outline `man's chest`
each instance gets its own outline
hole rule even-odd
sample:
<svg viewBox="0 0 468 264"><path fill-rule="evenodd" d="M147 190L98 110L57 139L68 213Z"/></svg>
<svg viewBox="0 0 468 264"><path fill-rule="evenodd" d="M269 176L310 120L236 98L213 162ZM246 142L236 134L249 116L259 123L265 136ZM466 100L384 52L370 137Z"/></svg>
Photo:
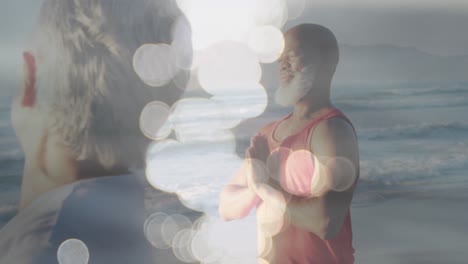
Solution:
<svg viewBox="0 0 468 264"><path fill-rule="evenodd" d="M273 132L273 137L276 141L281 142L288 138L289 137L300 134L304 129L308 122L302 122L282 121Z"/></svg>

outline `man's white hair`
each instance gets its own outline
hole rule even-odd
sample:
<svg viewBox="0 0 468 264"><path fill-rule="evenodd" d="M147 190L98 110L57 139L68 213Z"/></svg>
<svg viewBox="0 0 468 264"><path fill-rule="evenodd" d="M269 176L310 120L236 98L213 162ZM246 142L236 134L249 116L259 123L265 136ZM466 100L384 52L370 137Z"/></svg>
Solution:
<svg viewBox="0 0 468 264"><path fill-rule="evenodd" d="M132 66L133 53L144 43L172 43L172 28L177 19L184 19L174 0L45 0L41 9L38 26L34 32L30 51L36 56L37 63L38 105L40 111L47 115L48 130L58 135L63 143L71 149L77 160L97 162L106 168L115 167L141 168L144 164L144 158L148 141L141 132L139 126L140 113L146 104L154 100L163 101L170 105L178 99L182 92L172 82L163 87L149 87L139 79Z"/></svg>
<svg viewBox="0 0 468 264"><path fill-rule="evenodd" d="M293 79L287 84L280 84L275 93L275 102L280 105L286 107L294 106L298 102L312 89L317 74L316 69L310 65L305 67L300 71L295 73Z"/></svg>

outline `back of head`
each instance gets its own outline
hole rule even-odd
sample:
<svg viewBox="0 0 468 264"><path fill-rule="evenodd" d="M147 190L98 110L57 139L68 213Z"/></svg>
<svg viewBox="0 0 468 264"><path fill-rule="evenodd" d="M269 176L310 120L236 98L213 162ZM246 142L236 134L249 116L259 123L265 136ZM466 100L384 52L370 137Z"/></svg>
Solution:
<svg viewBox="0 0 468 264"><path fill-rule="evenodd" d="M339 60L339 50L336 38L332 32L326 27L316 24L302 24L292 28L287 31L286 35L289 35L297 40L297 51L303 55L302 62L306 65L316 64L322 68L328 69L334 72Z"/></svg>
<svg viewBox="0 0 468 264"><path fill-rule="evenodd" d="M143 83L133 69L132 60L134 52L142 45L148 43L164 43L171 44L173 25L180 19L185 21L174 0L45 0L42 7L37 28L34 33L30 49L37 59L37 97L39 110L47 117L47 126L49 131L58 135L63 144L69 148L77 161L90 161L99 163L106 169L114 166L133 167L141 167L144 163L144 155L148 141L143 135L139 127L140 113L146 104L155 100L171 105L181 96L182 90L177 88L173 81L162 87L150 87Z"/></svg>

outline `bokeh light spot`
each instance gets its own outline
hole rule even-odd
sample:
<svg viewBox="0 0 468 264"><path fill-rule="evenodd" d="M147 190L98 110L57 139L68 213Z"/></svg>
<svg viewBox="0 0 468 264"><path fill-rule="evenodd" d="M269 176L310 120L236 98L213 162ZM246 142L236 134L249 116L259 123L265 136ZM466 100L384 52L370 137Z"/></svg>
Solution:
<svg viewBox="0 0 468 264"><path fill-rule="evenodd" d="M331 158L327 160L327 165L330 169L331 175L328 180L328 188L334 191L340 192L349 189L353 185L357 178L356 169L353 163L349 159L342 157L334 157L336 158Z"/></svg>
<svg viewBox="0 0 468 264"><path fill-rule="evenodd" d="M252 192L256 193L256 188L262 184L264 184L268 183L269 179L269 175L265 164L261 161L254 159L246 159L243 163L238 173L239 173L245 177L246 177L248 183L248 187L250 188Z"/></svg>
<svg viewBox="0 0 468 264"><path fill-rule="evenodd" d="M230 41L225 41L214 45L205 51L200 63L198 70L198 75L200 83L203 89L209 93L215 95L222 95L234 92L241 87L254 83L258 83L261 78L261 68L256 54L248 47L244 44Z"/></svg>
<svg viewBox="0 0 468 264"><path fill-rule="evenodd" d="M238 0L234 1L228 0L177 0L178 5L184 12L192 25L193 31L192 43L195 50L200 50L205 49L215 43L225 40L241 41L246 33L254 24L254 1L248 0Z"/></svg>
<svg viewBox="0 0 468 264"><path fill-rule="evenodd" d="M258 227L260 228L259 232L265 237L271 237L279 233L283 228L286 211L287 204L286 199L283 193L270 187L273 190L269 192L270 194L269 201L262 204L257 208L257 219Z"/></svg>
<svg viewBox="0 0 468 264"><path fill-rule="evenodd" d="M277 182L279 183L282 176L285 173L284 164L287 159L292 152L293 151L289 148L284 147L281 147L274 149L268 157L267 160L266 164L271 177Z"/></svg>
<svg viewBox="0 0 468 264"><path fill-rule="evenodd" d="M163 225L168 217L166 213L158 212L153 214L147 218L144 225L144 229L145 235L147 239L155 248L160 249L165 249L170 248L171 244L166 243L163 233Z"/></svg>
<svg viewBox="0 0 468 264"><path fill-rule="evenodd" d="M270 252L273 246L272 239L270 236L263 236L258 238L258 248L259 256L267 256Z"/></svg>
<svg viewBox="0 0 468 264"><path fill-rule="evenodd" d="M220 249L211 243L209 241L209 237L208 230L202 229L197 232L194 236L192 240L191 247L193 255L199 260L203 262L213 262L222 259L222 253Z"/></svg>
<svg viewBox="0 0 468 264"><path fill-rule="evenodd" d="M87 264L89 260L90 255L87 247L85 243L80 240L76 239L68 239L61 244L58 249L57 254L57 259L60 264Z"/></svg>
<svg viewBox="0 0 468 264"><path fill-rule="evenodd" d="M288 19L291 20L293 20L299 18L303 13L306 7L306 0L287 0L288 15Z"/></svg>
<svg viewBox="0 0 468 264"><path fill-rule="evenodd" d="M330 190L328 186L328 175L326 163L323 158L319 159L315 156L314 157L314 169L311 184L311 195L315 197L319 197L324 195L326 192Z"/></svg>
<svg viewBox="0 0 468 264"><path fill-rule="evenodd" d="M282 33L278 28L271 26L263 26L255 28L250 34L249 37L249 46L258 56L260 62L265 63L271 63L277 60L281 55L285 47L285 42L284 37Z"/></svg>
<svg viewBox="0 0 468 264"><path fill-rule="evenodd" d="M271 25L281 29L288 19L288 14L286 0L256 0L256 9L255 7L256 13L256 25Z"/></svg>
<svg viewBox="0 0 468 264"><path fill-rule="evenodd" d="M210 244L214 245L218 250L222 252L224 256L235 256L240 257L251 256L253 260L257 254L257 242L256 238L257 228L253 217L247 217L245 218L227 222L215 217L207 226L208 234L207 238Z"/></svg>
<svg viewBox="0 0 468 264"><path fill-rule="evenodd" d="M281 180L281 184L285 190L292 194L299 196L312 196L312 181L313 177L317 177L318 175L315 171L315 158L313 154L309 151L305 150L299 150L295 151L289 155L286 161L286 169L284 174Z"/></svg>
<svg viewBox="0 0 468 264"><path fill-rule="evenodd" d="M198 75L196 71L194 70L182 70L175 76L174 81L174 85L175 83L176 87L183 91L187 92L198 91L202 91L202 89L199 83L198 79Z"/></svg>
<svg viewBox="0 0 468 264"><path fill-rule="evenodd" d="M153 140L160 140L168 137L172 130L171 123L167 122L170 113L170 109L168 105L162 102L155 101L146 105L142 111L140 117L140 128L143 134L147 137Z"/></svg>
<svg viewBox="0 0 468 264"><path fill-rule="evenodd" d="M135 71L143 82L150 86L157 87L163 86L168 83L176 75L178 70L177 63L177 51L172 46L165 44L144 44L134 53L133 60L133 66Z"/></svg>
<svg viewBox="0 0 468 264"><path fill-rule="evenodd" d="M166 244L171 245L173 244L173 240L175 236L179 231L179 228L177 224L172 218L171 216L170 216L166 218L162 224L161 229L162 227L162 236Z"/></svg>
<svg viewBox="0 0 468 264"><path fill-rule="evenodd" d="M189 21L184 17L179 17L174 24L172 30L172 39L173 37L172 46L176 53L176 58L177 68L189 70L192 66L193 52L191 42L191 29Z"/></svg>
<svg viewBox="0 0 468 264"><path fill-rule="evenodd" d="M167 244L174 245L173 241L178 232L185 229L190 229L192 225L191 221L186 217L177 213L166 218L162 225L162 232L163 238Z"/></svg>
<svg viewBox="0 0 468 264"><path fill-rule="evenodd" d="M183 262L187 263L191 263L196 261L197 260L192 253L191 249L191 245L192 237L196 234L194 233L196 232L191 229L181 229L176 235L173 240L173 252L176 257Z"/></svg>

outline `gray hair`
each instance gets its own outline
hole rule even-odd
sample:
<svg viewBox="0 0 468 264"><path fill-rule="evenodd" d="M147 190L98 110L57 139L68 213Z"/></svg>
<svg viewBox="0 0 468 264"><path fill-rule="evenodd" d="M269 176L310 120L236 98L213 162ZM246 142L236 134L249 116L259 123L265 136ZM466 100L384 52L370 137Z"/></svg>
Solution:
<svg viewBox="0 0 468 264"><path fill-rule="evenodd" d="M173 81L162 87L149 87L141 81L132 66L133 53L144 43L172 43L172 27L178 19L185 19L173 0L45 0L42 6L37 27L34 33L31 49L37 59L38 106L47 116L47 124L49 131L56 133L64 144L71 149L77 160L97 162L106 168L117 166L124 166L130 168L141 168L144 164L144 155L149 142L140 131L139 122L140 113L146 104L155 100L162 101L169 105L175 102L183 92L176 87Z"/></svg>

